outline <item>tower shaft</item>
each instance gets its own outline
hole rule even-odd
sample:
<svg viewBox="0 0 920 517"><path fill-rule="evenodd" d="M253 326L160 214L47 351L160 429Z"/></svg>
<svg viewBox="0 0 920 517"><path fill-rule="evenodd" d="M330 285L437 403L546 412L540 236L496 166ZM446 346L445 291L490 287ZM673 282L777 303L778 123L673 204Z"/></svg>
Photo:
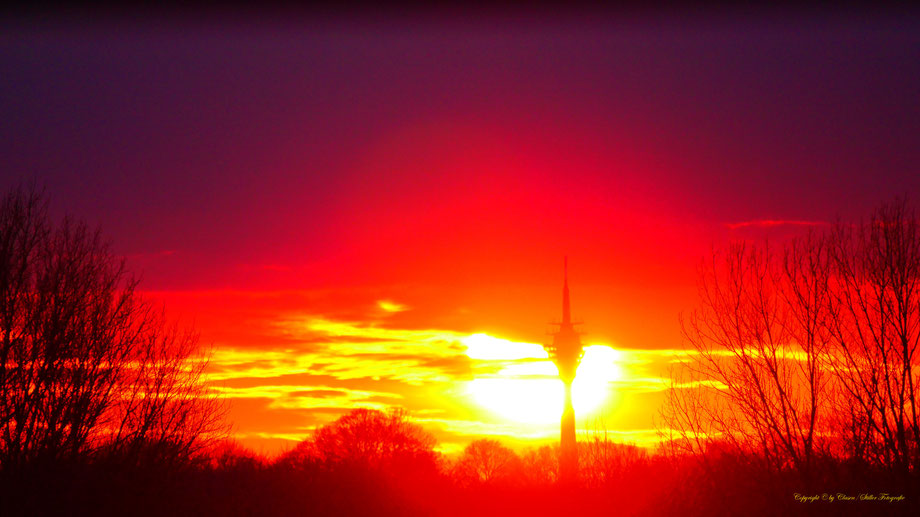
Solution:
<svg viewBox="0 0 920 517"><path fill-rule="evenodd" d="M571 390L571 382L565 382L565 398L560 431L560 480L564 483L570 483L577 479L578 467L578 461L574 410L572 405Z"/></svg>

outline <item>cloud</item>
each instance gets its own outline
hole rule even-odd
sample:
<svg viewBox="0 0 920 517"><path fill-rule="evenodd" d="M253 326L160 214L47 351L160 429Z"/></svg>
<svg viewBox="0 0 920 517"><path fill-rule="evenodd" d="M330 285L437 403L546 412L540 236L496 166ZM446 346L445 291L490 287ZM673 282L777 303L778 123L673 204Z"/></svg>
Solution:
<svg viewBox="0 0 920 517"><path fill-rule="evenodd" d="M547 444L558 439L558 416L526 422L484 403L470 387L476 380L510 382L504 393L486 392L485 399L503 399L513 407L534 407L541 412L558 405L548 400L562 387L542 345L509 339L501 334L457 330L450 319L416 318L430 308L422 305L403 311L386 311L379 301L394 302L393 294L375 290L317 291L182 291L152 293L172 307L194 309L203 341L214 344L208 372L208 386L228 399L236 437L272 455L307 437L316 426L326 424L355 408L403 407L442 443L442 451L458 450L477 437L495 437L517 447ZM634 401L658 395L671 362L687 358L687 351L614 349L602 343L589 342L580 377L593 378L605 401L597 410L578 414L579 430L597 418L609 418L608 429L623 430L625 410L631 423L654 404ZM437 320L443 325L423 326Z"/></svg>
<svg viewBox="0 0 920 517"><path fill-rule="evenodd" d="M388 300L379 300L377 304L379 308L388 313L402 312L410 309L408 306L401 304Z"/></svg>
<svg viewBox="0 0 920 517"><path fill-rule="evenodd" d="M783 220L763 219L759 220L745 221L733 223L726 223L723 225L731 230L753 227L760 228L769 228L783 226L822 226L830 224L824 221L796 220Z"/></svg>

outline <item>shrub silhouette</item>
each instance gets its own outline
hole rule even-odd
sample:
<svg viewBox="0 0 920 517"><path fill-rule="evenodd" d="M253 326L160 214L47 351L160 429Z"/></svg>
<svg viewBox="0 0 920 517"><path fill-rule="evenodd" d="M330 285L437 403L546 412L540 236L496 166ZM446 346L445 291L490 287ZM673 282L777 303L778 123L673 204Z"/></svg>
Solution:
<svg viewBox="0 0 920 517"><path fill-rule="evenodd" d="M438 458L433 449L437 440L422 428L410 421L405 410L395 408L385 412L372 409L355 409L332 423L317 428L312 437L300 443L281 460L292 464L317 462L330 467L340 466L362 467L377 471L422 468L434 468Z"/></svg>

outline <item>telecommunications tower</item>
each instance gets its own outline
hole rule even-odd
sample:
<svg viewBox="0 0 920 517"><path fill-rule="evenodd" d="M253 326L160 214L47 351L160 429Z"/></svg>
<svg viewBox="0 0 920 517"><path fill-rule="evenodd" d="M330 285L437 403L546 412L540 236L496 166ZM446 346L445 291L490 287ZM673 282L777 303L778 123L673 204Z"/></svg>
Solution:
<svg viewBox="0 0 920 517"><path fill-rule="evenodd" d="M552 343L543 346L558 369L559 375L565 386L565 395L560 432L560 481L567 483L573 482L577 478L578 468L574 410L572 405L571 390L576 373L584 352L579 334L575 329L576 324L571 318L569 290L567 280L567 257L564 263L564 278L562 308L562 321L557 324L559 328L553 335Z"/></svg>

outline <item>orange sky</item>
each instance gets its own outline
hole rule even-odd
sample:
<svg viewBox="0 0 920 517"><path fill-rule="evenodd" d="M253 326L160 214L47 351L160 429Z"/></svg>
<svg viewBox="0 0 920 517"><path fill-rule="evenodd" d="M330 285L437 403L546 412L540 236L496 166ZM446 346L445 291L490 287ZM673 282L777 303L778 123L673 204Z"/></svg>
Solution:
<svg viewBox="0 0 920 517"><path fill-rule="evenodd" d="M549 340L550 322L561 318L562 260L546 252L529 260L512 261L516 251L501 248L505 260L468 265L435 255L415 259L433 271L441 268L441 277L421 282L409 272L391 284L323 286L299 290L200 290L148 292L152 298L163 301L174 315L195 323L205 344L213 344L209 383L231 402L229 417L236 437L252 448L272 454L286 449L307 436L316 425L327 423L353 408L401 406L439 438L443 452L454 452L480 436L496 437L518 447L556 442L563 389L541 345ZM649 255L644 262L618 263L616 247L596 247L597 255L570 257L570 281L574 316L581 321L587 350L574 391L577 427L582 432L606 431L619 440L653 446L656 441L656 420L671 363L682 357L678 314L695 307L695 261L677 250ZM797 231L799 224L767 224L769 231L759 225L710 228L715 239L757 237ZM482 282L464 276L464 269L483 272ZM315 269L330 268L335 276L338 267L320 264Z"/></svg>

